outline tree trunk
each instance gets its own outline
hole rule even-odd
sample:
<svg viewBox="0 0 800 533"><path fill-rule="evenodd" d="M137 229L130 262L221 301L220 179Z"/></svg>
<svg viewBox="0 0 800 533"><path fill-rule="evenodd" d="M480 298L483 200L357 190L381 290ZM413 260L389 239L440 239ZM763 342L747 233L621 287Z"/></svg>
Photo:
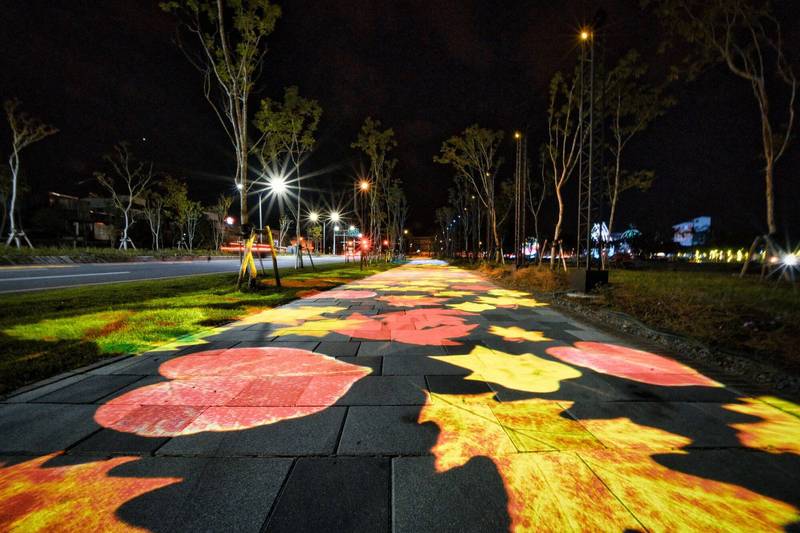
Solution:
<svg viewBox="0 0 800 533"><path fill-rule="evenodd" d="M128 211L124 209L123 213L124 217L124 225L120 244L119 248L127 250L128 238Z"/></svg>
<svg viewBox="0 0 800 533"><path fill-rule="evenodd" d="M775 217L774 194L774 163L770 157L767 161L765 169L765 181L766 209L767 223L769 234L773 235L777 233L777 226Z"/></svg>
<svg viewBox="0 0 800 533"><path fill-rule="evenodd" d="M299 161L295 161L295 167L297 183L297 193L296 232L297 251L296 266L300 268L304 267L302 254L301 233L301 227L300 223L301 213L301 194L300 171Z"/></svg>
<svg viewBox="0 0 800 533"><path fill-rule="evenodd" d="M555 254L556 246L560 238L561 227L563 220L564 204L561 192L561 186L556 186L555 190L558 203L558 215L556 225L555 227L553 240L551 244L551 254L550 267L552 271L555 267Z"/></svg>
<svg viewBox="0 0 800 533"><path fill-rule="evenodd" d="M12 190L9 205L9 210L8 214L9 218L9 235L5 245L9 245L13 239L19 249L20 245L19 240L16 234L16 229L14 217L15 211L15 204L16 200L19 162L19 156L17 150L15 149L9 157L9 165L12 176Z"/></svg>

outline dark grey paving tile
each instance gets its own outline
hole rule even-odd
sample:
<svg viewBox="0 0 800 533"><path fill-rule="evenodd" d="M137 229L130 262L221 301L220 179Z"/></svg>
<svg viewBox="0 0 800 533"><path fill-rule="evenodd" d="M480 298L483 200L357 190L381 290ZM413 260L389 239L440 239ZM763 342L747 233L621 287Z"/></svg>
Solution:
<svg viewBox="0 0 800 533"><path fill-rule="evenodd" d="M90 375L85 379L81 380L73 384L50 393L35 399L34 402L39 403L73 403L77 404L94 402L111 394L139 380L142 376L114 375Z"/></svg>
<svg viewBox="0 0 800 533"><path fill-rule="evenodd" d="M386 357L384 362L383 375L468 375L472 371L447 363L447 357L444 356L440 359L434 359L427 356L415 356L411 355L402 357Z"/></svg>
<svg viewBox="0 0 800 533"><path fill-rule="evenodd" d="M466 395L478 395L493 392L485 382L472 380L467 380L460 376L448 375L426 375L427 384L431 394Z"/></svg>
<svg viewBox="0 0 800 533"><path fill-rule="evenodd" d="M298 418L281 420L267 425L226 432L211 431L175 437L155 452L161 455L199 455L223 457L231 457L247 455L264 456L274 455L293 456L333 454L343 421L346 409L342 407L328 407L318 413ZM253 413L261 409L265 412L280 413L290 412L291 408L245 408L223 407L229 414L239 409Z"/></svg>
<svg viewBox="0 0 800 533"><path fill-rule="evenodd" d="M361 342L337 342L321 341L314 351L335 357L340 357L347 356L345 357L355 356L358 351Z"/></svg>
<svg viewBox="0 0 800 533"><path fill-rule="evenodd" d="M704 404L714 408L706 412L691 403L675 402L578 402L568 409L568 413L579 421L627 419L638 425L655 428L671 434L684 436L691 439L690 447L710 447L717 448L742 446L736 432L729 424L745 421L748 417L739 415L723 409L721 405ZM632 442L631 435L621 434L615 430L600 433L598 429L593 434L609 448L626 447Z"/></svg>
<svg viewBox="0 0 800 533"><path fill-rule="evenodd" d="M390 511L389 488L391 467L388 459L372 458L335 457L331 458L301 458L297 460L266 528L270 532L321 532L325 531L376 532L388 531Z"/></svg>
<svg viewBox="0 0 800 533"><path fill-rule="evenodd" d="M207 339L213 342L225 342L229 341L233 342L242 341L263 341L272 336L268 331L258 330L249 330L244 329L240 330L230 330L209 336Z"/></svg>
<svg viewBox="0 0 800 533"><path fill-rule="evenodd" d="M24 391L4 399L2 403L25 403L68 386L72 385L87 378L88 374L74 374L65 376L60 379L55 381L43 382L42 386L38 387L25 389Z"/></svg>
<svg viewBox="0 0 800 533"><path fill-rule="evenodd" d="M441 345L419 345L388 341L362 341L358 352L358 356L367 355L393 356L416 355L445 355L445 348Z"/></svg>
<svg viewBox="0 0 800 533"><path fill-rule="evenodd" d="M133 361L126 366L116 369L112 374L133 375L158 375L160 366L165 362L180 356L166 354L142 357L142 356L135 357Z"/></svg>
<svg viewBox="0 0 800 533"><path fill-rule="evenodd" d="M596 374L618 393L634 400L643 401L701 402L722 403L735 401L741 394L731 388L717 387L691 386L661 386L603 374Z"/></svg>
<svg viewBox="0 0 800 533"><path fill-rule="evenodd" d="M96 431L99 427L93 417L96 406L90 405L41 404L6 404L0 410L0 452L17 452L44 453L62 450Z"/></svg>
<svg viewBox="0 0 800 533"><path fill-rule="evenodd" d="M439 430L437 426L431 423L421 424L417 422L421 407L417 406L353 406L348 411L339 447L337 453L347 455L418 455L429 454L431 449L436 443Z"/></svg>
<svg viewBox="0 0 800 533"><path fill-rule="evenodd" d="M393 532L415 532L419 531L434 532L482 532L510 530L511 522L507 511L508 503L503 482L493 462L485 457L477 457L470 460L465 465L439 473L432 457L404 457L392 459L392 514Z"/></svg>
<svg viewBox="0 0 800 533"><path fill-rule="evenodd" d="M382 375L383 358L379 356L361 356L359 357L337 357L337 359L348 363L366 367L371 369L372 373L369 375L378 376Z"/></svg>
<svg viewBox="0 0 800 533"><path fill-rule="evenodd" d="M268 458L181 458L147 457L112 469L111 475L143 479L167 477L178 478L178 482L143 494L125 503L116 511L119 517L130 525L153 531L259 532L292 464L292 459Z"/></svg>
<svg viewBox="0 0 800 533"><path fill-rule="evenodd" d="M124 433L108 429L103 429L69 450L70 453L81 454L111 454L118 455L131 454L135 455L148 454L157 449L167 441L167 438L158 438L144 437L131 433Z"/></svg>
<svg viewBox="0 0 800 533"><path fill-rule="evenodd" d="M366 376L353 384L348 392L338 401L336 405L423 405L426 400L426 390L425 381L422 376Z"/></svg>
<svg viewBox="0 0 800 533"><path fill-rule="evenodd" d="M305 341L282 341L280 337L278 337L267 345L273 347L292 348L313 351L319 343L319 340Z"/></svg>

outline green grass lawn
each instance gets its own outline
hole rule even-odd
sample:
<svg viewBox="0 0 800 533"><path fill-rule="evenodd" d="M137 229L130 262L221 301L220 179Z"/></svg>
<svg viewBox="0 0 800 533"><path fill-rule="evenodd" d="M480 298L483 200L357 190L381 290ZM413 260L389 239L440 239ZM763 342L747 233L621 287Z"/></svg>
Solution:
<svg viewBox="0 0 800 533"><path fill-rule="evenodd" d="M322 290L388 269L390 265L374 265L362 271L359 266L323 265L315 271L286 271L282 276L283 288L271 288L272 277L258 290L243 292L235 290L235 274L217 274L170 280L158 280L47 291L3 296L0 300L3 312L0 321L0 394L7 393L23 385L115 355L143 352L186 335L199 333L212 327L227 323L258 311L283 304L310 291Z"/></svg>
<svg viewBox="0 0 800 533"><path fill-rule="evenodd" d="M703 271L631 270L611 269L609 279L611 285L599 290L599 300L587 301L587 305L597 305L628 314L657 330L699 340L709 346L738 353L753 359L771 363L800 374L800 288L784 282L776 284L774 280L763 282L754 276L739 278L737 274ZM569 290L567 277L560 269L552 273L547 267L539 268L533 267L514 271L511 266L500 267L482 266L480 272L506 286L538 293L549 293Z"/></svg>
<svg viewBox="0 0 800 533"><path fill-rule="evenodd" d="M800 373L800 291L785 283L761 282L754 277L741 279L733 274L692 272L612 270L610 274L611 286L601 291L605 305L633 316L654 328L697 339L709 345L746 354L757 359L768 360Z"/></svg>

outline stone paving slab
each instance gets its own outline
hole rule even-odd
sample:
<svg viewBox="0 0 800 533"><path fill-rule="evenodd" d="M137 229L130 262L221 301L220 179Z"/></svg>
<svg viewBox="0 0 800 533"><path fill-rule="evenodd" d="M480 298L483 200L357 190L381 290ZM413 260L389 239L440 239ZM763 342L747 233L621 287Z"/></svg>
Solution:
<svg viewBox="0 0 800 533"><path fill-rule="evenodd" d="M93 418L96 406L88 405L43 404L16 404L0 406L0 452L16 452L38 454L63 450L101 428Z"/></svg>
<svg viewBox="0 0 800 533"><path fill-rule="evenodd" d="M378 458L360 458L336 457L332 458L299 458L290 474L284 490L267 525L266 531L277 532L368 531L377 533L390 530L389 491L391 464L390 459Z"/></svg>
<svg viewBox="0 0 800 533"><path fill-rule="evenodd" d="M345 415L345 407L329 407L323 411L300 418L284 420L279 423L264 425L243 431L210 431L175 437L158 449L157 455L195 455L221 457L252 456L287 456L326 455L334 453ZM259 408L226 408L227 412L249 409L251 413ZM272 408L262 408L267 411Z"/></svg>
<svg viewBox="0 0 800 533"><path fill-rule="evenodd" d="M424 377L420 376L367 376L354 383L350 390L335 404L340 405L423 405L427 400L427 389Z"/></svg>
<svg viewBox="0 0 800 533"><path fill-rule="evenodd" d="M354 406L349 408L337 454L347 455L426 455L436 442L439 431L434 424L418 424L419 408L414 406Z"/></svg>
<svg viewBox="0 0 800 533"><path fill-rule="evenodd" d="M48 403L79 404L92 403L140 380L140 376L112 375L106 376L92 375L75 383L61 388L43 396L39 397L32 401L38 403Z"/></svg>

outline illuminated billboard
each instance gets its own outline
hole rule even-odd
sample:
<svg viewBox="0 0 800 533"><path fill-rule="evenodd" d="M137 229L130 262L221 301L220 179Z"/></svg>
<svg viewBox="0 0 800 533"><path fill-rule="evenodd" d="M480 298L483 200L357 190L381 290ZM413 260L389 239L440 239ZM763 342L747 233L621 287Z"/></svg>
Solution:
<svg viewBox="0 0 800 533"><path fill-rule="evenodd" d="M680 223L672 226L674 232L673 241L685 247L699 246L708 244L710 238L711 222L711 218L707 216L701 216L689 221Z"/></svg>

